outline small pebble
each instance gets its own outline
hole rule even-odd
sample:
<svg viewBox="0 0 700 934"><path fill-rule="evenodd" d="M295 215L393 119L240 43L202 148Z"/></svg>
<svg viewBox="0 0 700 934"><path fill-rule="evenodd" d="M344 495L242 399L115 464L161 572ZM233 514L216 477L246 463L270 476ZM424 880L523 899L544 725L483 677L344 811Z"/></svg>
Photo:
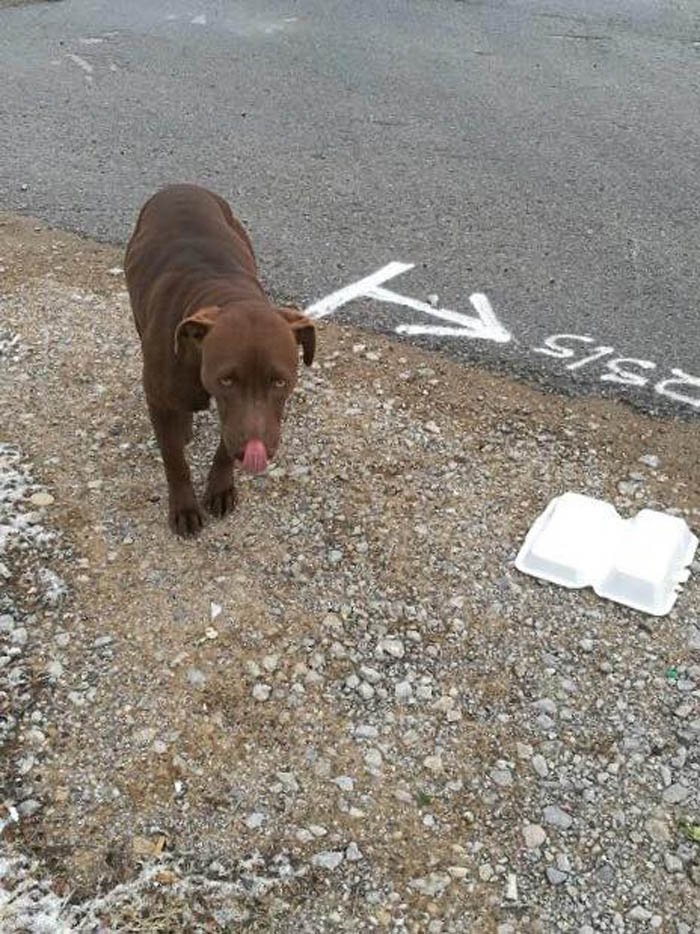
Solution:
<svg viewBox="0 0 700 934"><path fill-rule="evenodd" d="M541 825L535 824L527 824L523 830L523 834L527 848L530 849L537 849L543 845L546 840L546 833Z"/></svg>
<svg viewBox="0 0 700 934"><path fill-rule="evenodd" d="M440 773L443 769L443 763L441 757L437 755L429 755L423 759L423 764L426 769L434 773Z"/></svg>
<svg viewBox="0 0 700 934"><path fill-rule="evenodd" d="M197 688L203 687L206 682L206 677L202 671L198 669L192 668L187 671L187 677L188 683Z"/></svg>
<svg viewBox="0 0 700 934"><path fill-rule="evenodd" d="M354 734L356 739L371 739L376 738L379 734L378 728L370 724L360 724L355 728Z"/></svg>
<svg viewBox="0 0 700 934"><path fill-rule="evenodd" d="M690 789L680 783L676 782L667 787L663 792L662 797L663 801L668 804L679 804L685 801L690 796Z"/></svg>
<svg viewBox="0 0 700 934"><path fill-rule="evenodd" d="M334 870L343 862L344 856L343 852L339 851L324 851L314 855L311 860L313 866L330 871Z"/></svg>
<svg viewBox="0 0 700 934"><path fill-rule="evenodd" d="M504 896L507 901L518 901L518 895L517 876L513 873L508 873L507 878Z"/></svg>
<svg viewBox="0 0 700 934"><path fill-rule="evenodd" d="M557 705L551 698L543 698L533 703L533 706L538 712L543 713L550 717L556 716L557 712Z"/></svg>
<svg viewBox="0 0 700 934"><path fill-rule="evenodd" d="M35 799L28 799L18 804L17 809L19 815L25 818L30 818L40 810L41 806L40 802Z"/></svg>
<svg viewBox="0 0 700 934"><path fill-rule="evenodd" d="M346 847L345 854L345 859L351 862L356 862L361 860L364 858L362 853L356 843L352 842Z"/></svg>
<svg viewBox="0 0 700 934"><path fill-rule="evenodd" d="M379 643L379 649L384 653L389 655L394 658L399 659L403 658L405 651L403 642L397 638L384 638Z"/></svg>
<svg viewBox="0 0 700 934"><path fill-rule="evenodd" d="M640 462L651 469L657 469L660 464L660 458L656 455L647 453L639 457L639 462Z"/></svg>
<svg viewBox="0 0 700 934"><path fill-rule="evenodd" d="M382 768L383 759L380 750L373 748L365 752L364 761L368 768L375 770Z"/></svg>
<svg viewBox="0 0 700 934"><path fill-rule="evenodd" d="M364 700L369 700L374 697L375 692L373 687L369 683L362 681L358 688L358 692Z"/></svg>
<svg viewBox="0 0 700 934"><path fill-rule="evenodd" d="M409 886L422 894L432 898L440 896L449 885L451 880L449 874L434 872L425 877L413 879L409 882Z"/></svg>
<svg viewBox="0 0 700 934"><path fill-rule="evenodd" d="M532 757L531 763L533 767L539 776L543 778L547 777L549 773L549 768L546 761L542 755L537 754Z"/></svg>
<svg viewBox="0 0 700 934"><path fill-rule="evenodd" d="M32 494L29 499L32 504L38 507L46 507L53 504L55 500L53 496L47 492L39 491L39 492Z"/></svg>
<svg viewBox="0 0 700 934"><path fill-rule="evenodd" d="M382 674L376 669L369 666L362 665L359 670L359 673L362 679L372 685L378 684L382 679Z"/></svg>
<svg viewBox="0 0 700 934"><path fill-rule="evenodd" d="M491 771L490 776L493 782L500 787L510 787L513 783L513 777L511 772L507 769L495 769Z"/></svg>
<svg viewBox="0 0 700 934"><path fill-rule="evenodd" d="M567 879L567 874L553 867L549 866L546 870L546 876L551 885L556 886L563 884Z"/></svg>
<svg viewBox="0 0 700 934"><path fill-rule="evenodd" d="M566 812L558 806L554 805L550 805L543 809L543 814L545 823L558 827L562 829L567 829L571 827L573 823L572 817Z"/></svg>
<svg viewBox="0 0 700 934"><path fill-rule="evenodd" d="M406 681L396 683L394 691L396 700L400 702L404 702L410 699L413 693L413 690L410 682Z"/></svg>
<svg viewBox="0 0 700 934"><path fill-rule="evenodd" d="M252 696L257 701L263 702L268 700L271 694L272 690L271 686L261 682L257 682L252 689Z"/></svg>

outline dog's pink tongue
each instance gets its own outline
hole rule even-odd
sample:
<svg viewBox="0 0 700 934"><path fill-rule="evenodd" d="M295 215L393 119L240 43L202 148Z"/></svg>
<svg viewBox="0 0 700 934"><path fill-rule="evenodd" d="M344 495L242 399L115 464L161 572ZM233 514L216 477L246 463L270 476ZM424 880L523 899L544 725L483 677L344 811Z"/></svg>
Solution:
<svg viewBox="0 0 700 934"><path fill-rule="evenodd" d="M243 454L242 465L243 469L252 474L258 474L263 472L267 467L267 452L264 443L259 440L249 440L245 446Z"/></svg>

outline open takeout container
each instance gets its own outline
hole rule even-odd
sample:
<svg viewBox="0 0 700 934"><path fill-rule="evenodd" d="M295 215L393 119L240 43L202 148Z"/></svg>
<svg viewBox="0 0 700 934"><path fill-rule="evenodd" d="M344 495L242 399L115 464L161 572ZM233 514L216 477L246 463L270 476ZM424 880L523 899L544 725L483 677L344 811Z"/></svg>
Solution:
<svg viewBox="0 0 700 934"><path fill-rule="evenodd" d="M526 574L570 588L592 587L599 596L652 615L663 616L671 611L683 583L690 577L689 567L699 542L683 519L645 508L632 518L624 520L611 504L585 495L566 493L553 499L532 526L516 559L516 568Z"/></svg>

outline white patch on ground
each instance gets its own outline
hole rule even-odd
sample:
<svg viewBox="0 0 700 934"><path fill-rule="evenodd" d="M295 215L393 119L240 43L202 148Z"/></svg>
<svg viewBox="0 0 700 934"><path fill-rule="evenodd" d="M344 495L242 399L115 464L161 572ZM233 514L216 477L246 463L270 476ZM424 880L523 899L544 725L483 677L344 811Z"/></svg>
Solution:
<svg viewBox="0 0 700 934"><path fill-rule="evenodd" d="M19 449L7 443L0 443L0 578L11 579L13 559L23 554L42 555L46 546L56 540L56 536L41 524L43 510L37 508L31 501L31 497L44 492L34 481ZM66 921L66 905L42 879L37 867L24 858L14 855L6 844L0 844L0 931L22 931L31 934L61 934L76 929ZM47 567L41 567L35 573L45 604L56 605L67 592L66 585L56 573ZM3 676L0 687L8 693L22 681L22 653L4 656L6 661L13 660L1 669ZM2 620L10 626L2 629L3 637L25 631L19 623L24 616L5 591L0 609L11 611L2 615ZM0 808L0 834L9 825L16 823L22 818L11 801L6 800ZM0 335L0 358L7 347L18 348L18 339L1 340L6 335ZM14 649L25 644L15 639Z"/></svg>
<svg viewBox="0 0 700 934"><path fill-rule="evenodd" d="M67 592L67 588L65 583L62 578L49 568L43 567L38 570L37 575L40 586L43 591L43 600L50 605L55 606L64 598Z"/></svg>
<svg viewBox="0 0 700 934"><path fill-rule="evenodd" d="M48 544L55 536L49 532L40 524L41 513L31 506L28 498L39 489L33 482L27 468L22 464L19 450L10 444L0 443L0 560L13 548L25 548L31 545L40 546Z"/></svg>
<svg viewBox="0 0 700 934"><path fill-rule="evenodd" d="M52 891L48 883L37 878L37 868L22 858L7 858L0 855L0 931L22 931L28 934L61 934L75 930L74 925L66 921L66 903Z"/></svg>
<svg viewBox="0 0 700 934"><path fill-rule="evenodd" d="M25 354L26 350L21 344L19 335L8 330L0 330L0 361L4 364L18 362L21 357Z"/></svg>
<svg viewBox="0 0 700 934"><path fill-rule="evenodd" d="M257 854L240 863L234 880L224 880L182 875L178 866L165 860L147 864L137 877L81 904L70 906L52 890L50 883L43 878L40 865L23 857L6 857L0 854L0 931L22 931L28 934L67 934L74 931L92 932L105 931L105 919L109 919L109 930L125 930L128 921L151 905L160 888L169 891L179 905L196 905L198 901L204 900L211 915L222 928L243 923L250 919L250 905L278 886L306 872L303 868L295 870L284 857L278 857L269 865ZM195 930L197 915L193 912L185 920L193 925L187 929ZM178 922L182 919L173 915L173 926L168 930L180 930Z"/></svg>
<svg viewBox="0 0 700 934"><path fill-rule="evenodd" d="M80 56L71 53L67 54L67 58L88 75L91 75L94 69L92 65Z"/></svg>

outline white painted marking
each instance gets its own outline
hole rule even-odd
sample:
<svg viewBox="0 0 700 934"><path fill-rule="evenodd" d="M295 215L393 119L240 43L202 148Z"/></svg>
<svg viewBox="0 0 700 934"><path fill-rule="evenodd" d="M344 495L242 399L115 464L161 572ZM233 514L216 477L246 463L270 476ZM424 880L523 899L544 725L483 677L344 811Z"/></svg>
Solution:
<svg viewBox="0 0 700 934"><path fill-rule="evenodd" d="M598 346L594 353L574 363L568 364L566 368L567 370L572 371L576 370L608 355L615 352L615 348L607 346Z"/></svg>
<svg viewBox="0 0 700 934"><path fill-rule="evenodd" d="M200 14L192 19L190 22L195 25L200 25L204 26L207 22L206 16L204 14Z"/></svg>
<svg viewBox="0 0 700 934"><path fill-rule="evenodd" d="M403 300L403 304L416 308L420 305L419 309L436 318L452 322L459 327L448 328L432 325L399 325L396 329L397 333L412 335L457 336L465 338L490 340L497 343L508 343L511 339L511 335L498 321L486 296L482 293L474 293L468 299L477 313L477 318L445 309L436 308L424 303L417 303L412 300L410 304L401 296L395 296Z"/></svg>
<svg viewBox="0 0 700 934"><path fill-rule="evenodd" d="M348 286L334 292L314 303L306 309L305 314L309 317L316 319L324 317L334 312L344 305L362 296L366 296L369 290L398 275L413 268L414 264L409 264L398 262L391 262L373 274Z"/></svg>
<svg viewBox="0 0 700 934"><path fill-rule="evenodd" d="M571 340L580 341L587 344L594 343L594 339L588 336L572 334L557 334L549 337L544 341L545 347L533 348L534 352L539 353L561 359L567 359L575 356L575 351L565 346L561 346L559 342L563 340Z"/></svg>
<svg viewBox="0 0 700 934"><path fill-rule="evenodd" d="M654 361L620 356L605 362L606 372L599 376L600 381L639 388L644 388L650 383L649 378L629 368L635 367L648 371L656 370L657 365ZM680 403L700 410L700 377L693 376L680 369L671 369L673 377L662 380L653 387L656 393ZM587 335L565 334L556 334L545 338L543 347L534 347L533 351L561 360L567 360L576 356L576 350L562 342L579 342L585 345L594 344L595 339ZM596 362L609 355L616 352L614 348L607 346L597 346L593 353L565 366L566 370L570 372ZM680 391L677 387L684 387L698 391L689 393Z"/></svg>
<svg viewBox="0 0 700 934"><path fill-rule="evenodd" d="M475 292L469 299L477 314L477 318L446 309L437 308L430 304L397 293L382 287L382 283L413 268L413 264L391 262L375 273L320 300L309 307L305 312L309 317L320 318L332 313L345 304L360 297L391 304L403 306L450 323L452 327L429 325L398 325L395 333L410 335L454 336L470 339L483 339L505 344L511 340L511 336L498 321L486 296Z"/></svg>
<svg viewBox="0 0 700 934"><path fill-rule="evenodd" d="M674 368L671 371L674 378L664 380L658 383L655 387L655 391L660 394L679 402L690 405L696 409L700 409L700 393L696 396L689 396L669 389L669 385L676 384L690 386L696 389L700 390L700 378L685 373L682 369Z"/></svg>
<svg viewBox="0 0 700 934"><path fill-rule="evenodd" d="M437 306L437 294L430 294L427 303L382 287L385 282L414 268L414 264L390 262L375 273L319 299L307 308L306 315L315 319L326 317L345 305L360 298L401 306L447 323L443 324L400 324L394 329L397 333L409 336L429 335L433 336L491 340L498 343L507 343L512 339L511 335L499 322L487 297L481 293L473 293L468 299L476 312L476 317ZM653 361L621 356L606 360L602 359L618 353L613 346L597 345L595 338L588 335L565 333L547 336L542 346L532 348L533 352L561 360L573 361L564 366L569 373L600 362L603 372L597 377L601 381L640 389L650 385L650 378L638 370L650 372L657 369L657 364ZM700 379L678 368L671 368L672 377L657 382L653 387L655 393L700 411ZM589 351L587 356L578 357L585 349Z"/></svg>
<svg viewBox="0 0 700 934"><path fill-rule="evenodd" d="M652 370L656 368L656 364L651 361L633 358L619 357L607 362L607 367L610 372L605 373L600 377L601 381L618 383L619 384L640 387L646 386L649 382L648 378L622 367L621 364L628 364L640 367L641 369Z"/></svg>
<svg viewBox="0 0 700 934"><path fill-rule="evenodd" d="M84 59L77 55L68 52L67 56L69 60L70 60L87 74L91 75L93 71L93 66Z"/></svg>

